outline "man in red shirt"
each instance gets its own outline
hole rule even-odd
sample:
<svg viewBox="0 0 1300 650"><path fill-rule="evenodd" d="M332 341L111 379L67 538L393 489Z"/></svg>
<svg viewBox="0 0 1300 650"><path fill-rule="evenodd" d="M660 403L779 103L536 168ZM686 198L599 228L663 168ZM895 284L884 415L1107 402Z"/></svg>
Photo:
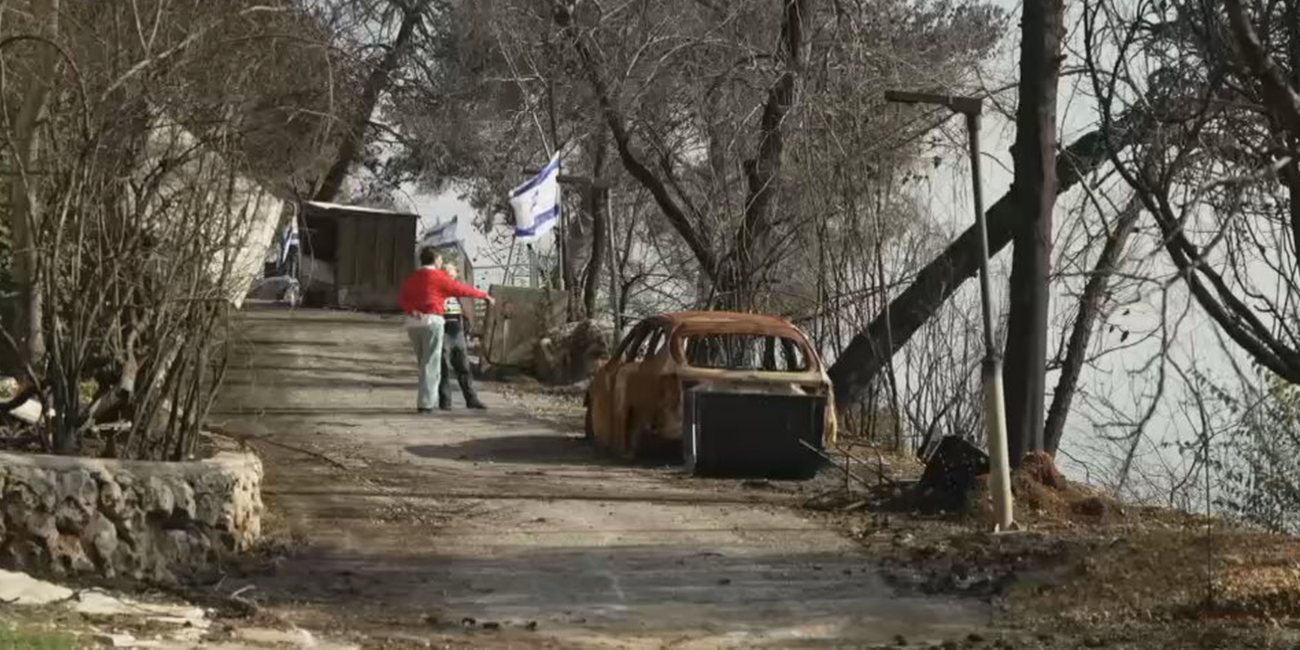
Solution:
<svg viewBox="0 0 1300 650"><path fill-rule="evenodd" d="M487 294L473 287L456 281L439 268L439 257L434 248L426 247L419 252L421 268L413 272L404 282L399 295L399 305L406 317L406 328L415 352L419 374L419 384L416 410L421 413L432 413L435 393L440 383L442 362L445 303L448 298L471 298L486 299L490 305L495 301Z"/></svg>

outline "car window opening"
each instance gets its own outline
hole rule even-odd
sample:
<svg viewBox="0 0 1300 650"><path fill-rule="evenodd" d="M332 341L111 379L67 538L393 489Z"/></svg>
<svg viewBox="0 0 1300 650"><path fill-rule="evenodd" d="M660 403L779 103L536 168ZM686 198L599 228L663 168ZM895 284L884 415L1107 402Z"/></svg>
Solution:
<svg viewBox="0 0 1300 650"><path fill-rule="evenodd" d="M638 328L629 334L618 348L619 352L616 356L629 363L641 361L659 356L666 348L666 339L662 328L646 325Z"/></svg>
<svg viewBox="0 0 1300 650"><path fill-rule="evenodd" d="M809 364L802 346L794 340L787 337L743 334L703 334L685 338L685 350L686 362L691 366L702 368L773 372L799 372L808 370Z"/></svg>

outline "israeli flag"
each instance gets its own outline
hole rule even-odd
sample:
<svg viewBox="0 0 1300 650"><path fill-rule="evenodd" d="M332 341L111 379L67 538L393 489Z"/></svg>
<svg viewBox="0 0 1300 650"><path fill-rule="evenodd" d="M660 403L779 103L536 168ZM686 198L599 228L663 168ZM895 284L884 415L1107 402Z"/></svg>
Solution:
<svg viewBox="0 0 1300 650"><path fill-rule="evenodd" d="M545 168L536 176L511 191L509 201L515 216L516 230L516 240L532 241L546 233L554 226L561 216L561 199L558 178L561 169L558 151Z"/></svg>
<svg viewBox="0 0 1300 650"><path fill-rule="evenodd" d="M458 216L454 216L450 221L440 224L434 226L427 231L422 239L422 245L438 248L449 247L456 245L460 240L458 233Z"/></svg>
<svg viewBox="0 0 1300 650"><path fill-rule="evenodd" d="M288 258L292 247L296 246L300 248L300 240L297 219L296 215L286 227L282 239L282 243L280 253L280 264L283 265Z"/></svg>

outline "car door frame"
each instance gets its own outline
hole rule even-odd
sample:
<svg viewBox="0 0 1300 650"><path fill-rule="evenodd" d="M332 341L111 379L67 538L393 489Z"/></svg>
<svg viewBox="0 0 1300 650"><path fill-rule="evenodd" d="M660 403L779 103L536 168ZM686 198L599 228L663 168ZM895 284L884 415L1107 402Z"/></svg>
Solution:
<svg viewBox="0 0 1300 650"><path fill-rule="evenodd" d="M614 372L611 382L612 405L610 423L610 449L621 456L628 457L632 452L629 425L629 408L635 408L635 395L629 398L629 385L635 386L648 350L648 344L662 328L659 323L648 320L638 324L639 335L622 356L620 365Z"/></svg>
<svg viewBox="0 0 1300 650"><path fill-rule="evenodd" d="M593 436L598 446L610 448L619 431L615 428L617 405L614 380L620 370L626 363L626 356L629 350L638 347L646 330L645 323L638 323L629 332L620 343L608 362L602 366L593 379L597 389L591 391L592 397L589 406L592 410Z"/></svg>
<svg viewBox="0 0 1300 650"><path fill-rule="evenodd" d="M624 429L621 433L622 448L626 455L635 455L638 445L634 434L653 429L660 406L660 374L668 354L669 327L663 323L652 323L646 334L644 347L638 346L640 355L633 369L619 373L615 381L624 383L622 387L616 386L624 397Z"/></svg>

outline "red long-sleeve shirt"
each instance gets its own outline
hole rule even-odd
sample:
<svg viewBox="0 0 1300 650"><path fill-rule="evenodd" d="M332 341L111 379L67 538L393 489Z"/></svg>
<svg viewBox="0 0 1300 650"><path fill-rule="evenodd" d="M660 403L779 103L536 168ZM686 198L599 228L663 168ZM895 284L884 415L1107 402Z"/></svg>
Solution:
<svg viewBox="0 0 1300 650"><path fill-rule="evenodd" d="M470 285L453 280L446 272L431 268L421 268L411 273L404 282L399 295L399 306L405 314L434 314L441 315L445 313L445 299L455 297L486 298L488 294Z"/></svg>

